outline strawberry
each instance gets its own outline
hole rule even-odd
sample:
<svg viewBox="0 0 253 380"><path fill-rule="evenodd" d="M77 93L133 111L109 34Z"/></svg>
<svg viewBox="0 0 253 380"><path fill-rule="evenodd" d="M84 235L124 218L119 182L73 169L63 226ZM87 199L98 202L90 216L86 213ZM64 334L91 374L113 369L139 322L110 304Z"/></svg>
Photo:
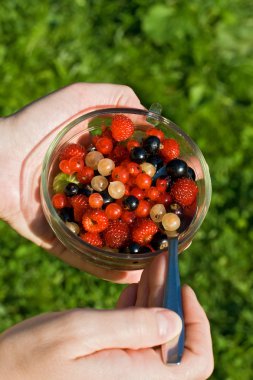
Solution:
<svg viewBox="0 0 253 380"><path fill-rule="evenodd" d="M129 231L129 229L128 224L119 220L111 220L109 226L104 233L105 245L111 248L118 248L127 244L128 241L130 236Z"/></svg>
<svg viewBox="0 0 253 380"><path fill-rule="evenodd" d="M75 221L80 222L82 221L82 218L85 212L89 207L88 200L86 196L82 194L78 194L70 198L70 201L72 206L74 210L74 217Z"/></svg>
<svg viewBox="0 0 253 380"><path fill-rule="evenodd" d="M165 139L162 144L163 144L163 149L161 149L161 153L164 158L169 161L178 157L180 153L180 148L178 143L175 139L169 138L171 139Z"/></svg>
<svg viewBox="0 0 253 380"><path fill-rule="evenodd" d="M123 141L131 137L134 132L134 124L127 116L119 114L113 117L111 126L111 130L113 138L117 141Z"/></svg>
<svg viewBox="0 0 253 380"><path fill-rule="evenodd" d="M83 159L86 153L86 151L84 147L79 144L71 143L73 144L68 144L65 148L64 147L60 153L59 158L60 161L64 160L68 160L73 157L79 158Z"/></svg>
<svg viewBox="0 0 253 380"><path fill-rule="evenodd" d="M87 243L93 246L98 247L102 247L103 245L103 241L100 236L99 233L93 232L87 232L80 234L80 238Z"/></svg>
<svg viewBox="0 0 253 380"><path fill-rule="evenodd" d="M148 219L141 219L138 223L134 223L134 225L132 229L132 240L137 243L141 245L145 245L151 242L152 239L154 234L158 231L158 227L157 226L152 220Z"/></svg>
<svg viewBox="0 0 253 380"><path fill-rule="evenodd" d="M105 213L105 211L101 210L89 210L83 215L82 222L83 226L86 231L91 232L101 232L105 230L108 227L109 221Z"/></svg>
<svg viewBox="0 0 253 380"><path fill-rule="evenodd" d="M172 185L171 190L171 195L174 201L178 203L182 206L190 206L195 200L198 192L198 188L195 182L192 180L188 178L180 178Z"/></svg>

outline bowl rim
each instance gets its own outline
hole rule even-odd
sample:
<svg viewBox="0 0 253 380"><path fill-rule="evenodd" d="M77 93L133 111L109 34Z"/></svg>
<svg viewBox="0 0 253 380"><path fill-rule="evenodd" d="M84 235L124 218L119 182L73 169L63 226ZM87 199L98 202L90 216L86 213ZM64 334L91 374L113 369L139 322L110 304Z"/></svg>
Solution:
<svg viewBox="0 0 253 380"><path fill-rule="evenodd" d="M190 225L192 227L186 229L186 231L180 234L179 243L185 248L186 248L201 225L207 213L211 200L212 189L209 168L203 155L200 149L197 145L182 129L169 119L154 112L145 109L121 107L102 108L102 107L93 111L84 113L70 121L56 136L50 144L44 157L42 165L41 180L41 197L44 196L45 206L43 201L42 204L43 208L46 206L50 214L60 227L68 238L81 245L85 249L93 249L100 253L105 257L109 259L121 258L123 261L147 259L153 258L165 250L163 249L152 252L148 252L144 254L132 254L108 251L91 245L82 240L79 236L72 233L62 220L53 206L49 194L47 183L47 176L50 168L49 163L53 153L63 137L74 127L81 122L87 119L99 116L111 114L136 114L152 118L159 122L160 122L171 128L178 134L187 141L187 142L194 150L200 162L204 177L205 187L209 189L205 193L205 205L197 219L195 215ZM94 127L88 127L87 130L90 131L94 129ZM51 221L47 218L49 222Z"/></svg>

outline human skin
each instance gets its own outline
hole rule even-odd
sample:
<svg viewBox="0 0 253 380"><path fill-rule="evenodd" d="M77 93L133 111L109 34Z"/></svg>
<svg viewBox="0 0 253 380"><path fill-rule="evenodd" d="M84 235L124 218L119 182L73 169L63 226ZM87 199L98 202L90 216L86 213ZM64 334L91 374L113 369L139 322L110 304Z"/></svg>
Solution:
<svg viewBox="0 0 253 380"><path fill-rule="evenodd" d="M57 239L45 219L41 206L39 189L41 169L43 158L50 144L59 131L72 119L79 113L87 112L104 107L122 107L144 108L131 88L122 85L77 83L59 90L32 103L11 116L0 119L0 134L1 138L0 155L1 174L5 185L0 188L0 199L4 200L0 205L0 218L5 220L20 234L72 266L104 279L120 283L130 283L137 282L141 275L141 271L115 271L99 268L85 261L79 256L75 255L66 249Z"/></svg>
<svg viewBox="0 0 253 380"><path fill-rule="evenodd" d="M81 379L98 380L140 380L144 379L157 380L205 380L211 375L213 368L212 344L208 320L192 289L187 286L183 287L182 294L185 324L185 347L181 365L167 365L163 363L159 346L164 344L168 345L179 336L181 329L181 319L171 311L160 308L163 292L165 275L166 255L160 255L149 265L145 269L139 284L132 284L123 291L118 302L117 310L101 310L79 309L63 312L46 314L23 322L13 327L0 336L0 378L7 380L40 380L44 379L53 380L77 380Z"/></svg>

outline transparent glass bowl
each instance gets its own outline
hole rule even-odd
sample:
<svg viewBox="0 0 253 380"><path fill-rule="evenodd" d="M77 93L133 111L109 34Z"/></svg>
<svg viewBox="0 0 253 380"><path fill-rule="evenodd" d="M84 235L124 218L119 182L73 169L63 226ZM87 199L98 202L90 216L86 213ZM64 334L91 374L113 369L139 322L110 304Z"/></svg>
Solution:
<svg viewBox="0 0 253 380"><path fill-rule="evenodd" d="M108 108L94 111L89 113L85 113L69 123L56 137L49 147L44 159L43 163L41 179L41 197L43 210L47 220L59 240L74 254L80 255L84 260L104 268L115 270L134 270L141 269L163 250L139 254L115 253L89 245L69 230L52 205L51 198L53 194L52 187L54 176L59 172L58 165L58 159L60 150L67 144L79 142L86 146L90 145L91 137L90 131L95 127L88 127L89 122L96 117L110 117L116 114L125 114L135 123L136 129L144 131L158 123L164 128L168 128L170 137L175 138L180 145L180 158L186 161L188 165L194 169L199 190L197 202L197 211L189 227L179 235L179 251L181 252L188 246L204 219L209 208L211 197L211 183L208 166L198 146L177 126L169 120L153 112L140 109L124 108ZM151 125L148 121L152 121Z"/></svg>

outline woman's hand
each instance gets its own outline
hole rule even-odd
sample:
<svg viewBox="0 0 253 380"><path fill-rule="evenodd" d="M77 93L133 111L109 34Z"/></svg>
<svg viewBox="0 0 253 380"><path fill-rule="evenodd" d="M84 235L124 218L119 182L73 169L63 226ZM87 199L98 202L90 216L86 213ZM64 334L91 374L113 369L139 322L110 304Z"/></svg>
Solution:
<svg viewBox="0 0 253 380"><path fill-rule="evenodd" d="M142 271L130 272L119 272L102 269L85 262L78 256L68 251L57 239L46 221L42 211L39 190L41 167L43 158L50 144L58 132L75 116L81 112L89 112L98 108L114 106L118 107L122 106L126 107L143 108L139 100L131 88L122 85L78 83L71 85L32 103L17 113L5 119L0 119L1 148L0 153L0 161L3 184L0 188L0 198L5 201L0 203L0 218L6 220L16 231L36 244L41 246L69 264L73 266L102 278L117 282L129 283L138 281Z"/></svg>

